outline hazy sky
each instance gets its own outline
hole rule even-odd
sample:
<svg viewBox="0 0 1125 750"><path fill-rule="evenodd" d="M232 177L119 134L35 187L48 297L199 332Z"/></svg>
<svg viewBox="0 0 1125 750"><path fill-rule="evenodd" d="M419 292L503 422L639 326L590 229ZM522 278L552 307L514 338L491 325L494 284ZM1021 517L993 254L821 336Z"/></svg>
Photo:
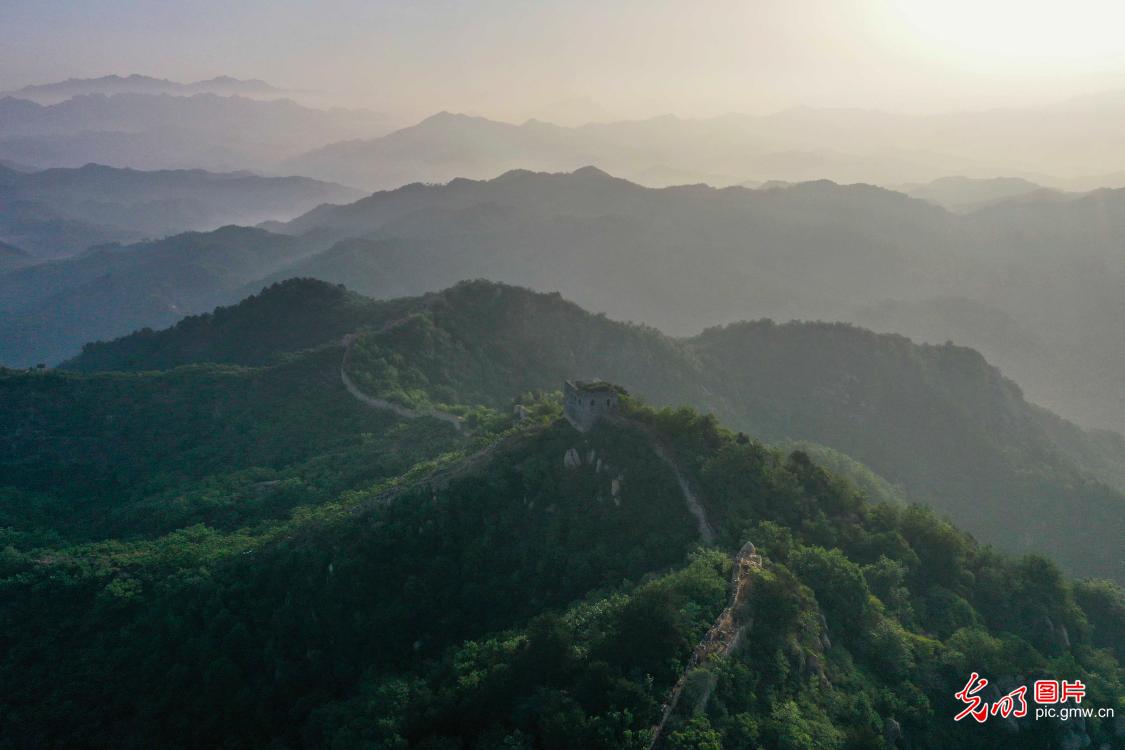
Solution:
<svg viewBox="0 0 1125 750"><path fill-rule="evenodd" d="M288 87L331 91L346 102L415 117L444 108L512 119L575 112L621 117L673 112L687 116L736 111L761 112L799 104L929 111L1037 102L1125 87L1125 3L1118 0L743 0L462 0L332 0L313 3L287 0L0 0L0 90L64 78L136 72L188 81L222 74L260 78Z"/></svg>

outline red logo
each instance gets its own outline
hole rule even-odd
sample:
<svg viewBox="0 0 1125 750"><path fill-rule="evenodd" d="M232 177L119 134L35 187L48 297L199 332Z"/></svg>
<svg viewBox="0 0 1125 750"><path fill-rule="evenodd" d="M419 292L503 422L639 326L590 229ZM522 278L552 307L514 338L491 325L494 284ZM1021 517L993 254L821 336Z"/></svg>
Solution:
<svg viewBox="0 0 1125 750"><path fill-rule="evenodd" d="M1039 680L1034 683L1034 698L1037 703L1046 704L1064 703L1074 699L1075 704L1080 704L1085 696L1085 687L1083 683L1077 680L1073 682L1052 680Z"/></svg>
<svg viewBox="0 0 1125 750"><path fill-rule="evenodd" d="M988 706L978 694L988 685L988 680L980 677L978 673L973 672L963 689L954 695L968 706L954 717L954 721L960 721L971 714L978 723L984 723L988 716Z"/></svg>
<svg viewBox="0 0 1125 750"><path fill-rule="evenodd" d="M992 705L990 714L994 716L998 714L1003 718L1007 718L1010 716L1021 718L1026 716L1028 712L1028 706L1025 698L1027 690L1027 686L1020 686L1003 697L998 701Z"/></svg>
<svg viewBox="0 0 1125 750"><path fill-rule="evenodd" d="M963 688L954 696L967 706L953 717L955 721L960 721L970 716L979 723L984 723L991 716L1024 718L1028 715L1027 686L1018 687L991 704L986 703L980 694L990 684L988 680L973 672ZM1072 702L1080 704L1085 696L1086 690L1084 683L1080 681L1039 680L1034 683L1033 694L1035 702L1041 704L1052 704Z"/></svg>

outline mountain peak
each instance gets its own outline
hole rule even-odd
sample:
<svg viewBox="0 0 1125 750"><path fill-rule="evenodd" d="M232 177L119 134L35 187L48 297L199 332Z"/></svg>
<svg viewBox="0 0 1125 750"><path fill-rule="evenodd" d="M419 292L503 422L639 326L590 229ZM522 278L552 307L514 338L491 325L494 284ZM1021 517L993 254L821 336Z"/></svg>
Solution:
<svg viewBox="0 0 1125 750"><path fill-rule="evenodd" d="M451 112L446 110L442 110L422 120L418 125L460 123L486 120L483 118L463 113Z"/></svg>
<svg viewBox="0 0 1125 750"><path fill-rule="evenodd" d="M543 181L550 180L568 183L583 183L588 185L603 184L634 185L629 181L612 175L594 166L585 166L570 172L549 172L524 169L515 169L509 170L486 182L492 184L502 185L523 181ZM477 184L474 180L454 180L449 184Z"/></svg>
<svg viewBox="0 0 1125 750"><path fill-rule="evenodd" d="M613 180L618 179L601 169L592 165L588 165L571 172L572 176L584 179Z"/></svg>
<svg viewBox="0 0 1125 750"><path fill-rule="evenodd" d="M544 174L527 169L518 168L506 171L489 181L497 184L525 179ZM463 181L467 183L476 183L476 181L468 180L464 180L464 178L460 178L454 182Z"/></svg>

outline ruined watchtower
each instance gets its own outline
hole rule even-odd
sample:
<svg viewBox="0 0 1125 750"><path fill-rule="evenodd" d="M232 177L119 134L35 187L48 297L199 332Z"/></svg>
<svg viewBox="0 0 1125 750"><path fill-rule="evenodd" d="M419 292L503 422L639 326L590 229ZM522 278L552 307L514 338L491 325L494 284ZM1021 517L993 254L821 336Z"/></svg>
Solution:
<svg viewBox="0 0 1125 750"><path fill-rule="evenodd" d="M568 421L579 431L586 432L605 414L617 412L619 407L619 389L611 383L599 380L584 381L580 380L566 380L564 386L564 413Z"/></svg>

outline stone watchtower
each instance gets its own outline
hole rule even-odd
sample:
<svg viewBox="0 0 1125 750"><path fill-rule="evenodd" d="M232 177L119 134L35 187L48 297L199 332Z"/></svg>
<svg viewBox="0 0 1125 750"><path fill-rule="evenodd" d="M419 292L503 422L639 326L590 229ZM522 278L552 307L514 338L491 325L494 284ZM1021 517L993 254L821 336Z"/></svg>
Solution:
<svg viewBox="0 0 1125 750"><path fill-rule="evenodd" d="M604 415L618 412L619 407L619 389L612 384L601 380L584 381L578 380L574 381L566 380L564 386L564 413L568 421L581 432L587 432Z"/></svg>

